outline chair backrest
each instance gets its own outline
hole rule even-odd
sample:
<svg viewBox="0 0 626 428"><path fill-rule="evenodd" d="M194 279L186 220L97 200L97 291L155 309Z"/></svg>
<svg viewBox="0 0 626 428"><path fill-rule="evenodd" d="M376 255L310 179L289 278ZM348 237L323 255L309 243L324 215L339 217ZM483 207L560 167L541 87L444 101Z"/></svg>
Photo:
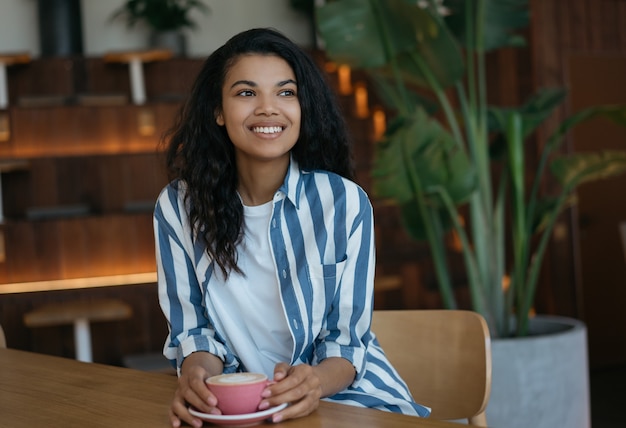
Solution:
<svg viewBox="0 0 626 428"><path fill-rule="evenodd" d="M488 402L491 388L491 347L489 330L484 318L475 312L460 310L400 310L386 311L376 310L373 315L372 330L376 335L386 355L407 384L416 402L432 408L431 418L443 420L467 419L471 425L486 426L485 410Z"/></svg>
<svg viewBox="0 0 626 428"><path fill-rule="evenodd" d="M1 325L0 326L0 348L6 348L6 340L4 332Z"/></svg>

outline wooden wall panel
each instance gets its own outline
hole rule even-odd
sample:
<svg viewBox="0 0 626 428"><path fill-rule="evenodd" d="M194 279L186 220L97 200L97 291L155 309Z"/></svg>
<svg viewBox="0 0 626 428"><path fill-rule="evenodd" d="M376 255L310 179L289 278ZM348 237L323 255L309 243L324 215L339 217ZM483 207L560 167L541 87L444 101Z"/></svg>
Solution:
<svg viewBox="0 0 626 428"><path fill-rule="evenodd" d="M583 185L578 192L579 202L577 207L579 220L582 287L584 302L584 315L589 331L590 361L595 365L607 365L626 362L626 314L623 309L626 305L626 265L618 231L620 222L626 220L626 198L616 197L623 194L626 187L626 175ZM570 56L568 67L572 93L572 105L576 110L592 105L626 103L626 55L597 55L579 54ZM574 149L578 152L594 150L626 150L626 130L606 120L595 120L576 128L572 135Z"/></svg>
<svg viewBox="0 0 626 428"><path fill-rule="evenodd" d="M572 58L577 56L596 57L616 56L624 58L626 54L626 2L619 0L531 0L532 18L531 35L534 85L538 87L557 86L575 90L570 74L574 65ZM575 316L592 323L588 315L603 308L590 307L593 303L584 298L584 288L594 285L584 283L581 268L584 262L580 247L579 214L577 207L564 214L556 229L556 234L545 262L537 303L538 311ZM568 115L573 113L581 105L575 105L570 98L548 122L539 134L539 146L545 143L548 130L552 129ZM601 77L593 69L589 69L587 75L577 77L578 85L585 85ZM565 152L575 151L573 138L570 134L563 148ZM543 190L550 191L556 184L547 180ZM605 197L611 197L607 189L600 186L596 191L605 193ZM591 353L594 358L592 365L601 363L592 349ZM590 342L596 340L590 336Z"/></svg>
<svg viewBox="0 0 626 428"><path fill-rule="evenodd" d="M151 213L117 213L104 216L94 216L31 221L27 220L7 221L4 226L6 260L2 264L6 267L5 271L0 270L0 289L4 283L24 282L150 272L155 272L154 246Z"/></svg>
<svg viewBox="0 0 626 428"><path fill-rule="evenodd" d="M128 154L112 156L95 156L48 158L39 158L30 160L28 170L3 174L5 217L15 219L27 216L32 210L32 218L39 218L45 214L36 214L35 210L48 208L85 206L86 213L97 214L126 211L150 211L153 203L167 180L164 163L160 153L148 153L144 154Z"/></svg>

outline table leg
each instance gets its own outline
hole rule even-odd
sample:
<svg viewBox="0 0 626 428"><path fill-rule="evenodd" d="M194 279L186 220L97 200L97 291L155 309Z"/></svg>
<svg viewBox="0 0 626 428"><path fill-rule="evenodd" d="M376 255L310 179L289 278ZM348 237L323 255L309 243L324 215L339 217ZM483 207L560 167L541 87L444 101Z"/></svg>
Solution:
<svg viewBox="0 0 626 428"><path fill-rule="evenodd" d="M6 71L6 65L4 62L0 62L0 110L8 108L8 87Z"/></svg>
<svg viewBox="0 0 626 428"><path fill-rule="evenodd" d="M85 318L77 318L74 322L74 337L76 352L76 359L85 362L92 362L91 338L89 321Z"/></svg>
<svg viewBox="0 0 626 428"><path fill-rule="evenodd" d="M143 72L143 65L141 59L137 58L133 58L129 63L129 68L131 88L132 97L134 104L139 105L143 105L146 101L145 86Z"/></svg>

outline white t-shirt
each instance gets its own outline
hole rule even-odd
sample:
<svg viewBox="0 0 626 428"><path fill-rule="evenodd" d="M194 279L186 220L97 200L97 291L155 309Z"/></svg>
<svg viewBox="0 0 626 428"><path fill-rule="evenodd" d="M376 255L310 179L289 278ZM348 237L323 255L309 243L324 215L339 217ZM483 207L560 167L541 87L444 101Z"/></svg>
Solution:
<svg viewBox="0 0 626 428"><path fill-rule="evenodd" d="M272 380L274 367L279 362L290 362L294 344L287 322L280 295L279 285L269 240L269 223L272 212L272 201L262 205L249 207L244 205L244 238L238 249L238 264L244 275L232 271L227 281L209 289L210 299L217 312L219 321L227 343L243 363L247 371L264 373Z"/></svg>

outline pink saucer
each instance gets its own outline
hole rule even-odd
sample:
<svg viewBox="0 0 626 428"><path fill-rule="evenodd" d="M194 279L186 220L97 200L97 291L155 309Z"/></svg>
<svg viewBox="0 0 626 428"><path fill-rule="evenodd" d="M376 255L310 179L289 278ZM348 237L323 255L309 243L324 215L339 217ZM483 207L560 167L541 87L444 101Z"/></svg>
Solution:
<svg viewBox="0 0 626 428"><path fill-rule="evenodd" d="M262 411L248 414L236 415L217 415L202 413L190 407L189 412L194 416L217 425L226 426L244 427L257 425L273 414L287 407L287 402L278 406Z"/></svg>

